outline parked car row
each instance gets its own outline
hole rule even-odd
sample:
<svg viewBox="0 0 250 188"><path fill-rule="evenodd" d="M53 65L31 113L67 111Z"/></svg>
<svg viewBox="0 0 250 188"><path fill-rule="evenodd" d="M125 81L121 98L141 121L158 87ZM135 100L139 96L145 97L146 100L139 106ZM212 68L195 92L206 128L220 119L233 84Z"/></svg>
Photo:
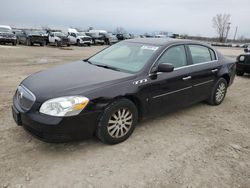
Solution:
<svg viewBox="0 0 250 188"><path fill-rule="evenodd" d="M0 25L0 44L12 43L14 45L18 44L22 44L30 46L37 44L41 46L50 45L54 45L59 47L62 46L68 46L73 45L82 46L86 45L87 46L98 44L105 45L111 45L117 42L127 38L120 38L116 37L121 35L115 35L111 33L104 30L91 30L87 32L79 31L70 27L66 32L59 30L43 30L21 29L13 29L9 26Z"/></svg>

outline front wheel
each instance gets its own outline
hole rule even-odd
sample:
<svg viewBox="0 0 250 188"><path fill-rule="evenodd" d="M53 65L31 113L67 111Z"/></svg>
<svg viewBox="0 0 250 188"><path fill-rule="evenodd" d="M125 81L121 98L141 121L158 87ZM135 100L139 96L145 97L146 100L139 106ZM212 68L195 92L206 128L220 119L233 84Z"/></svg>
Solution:
<svg viewBox="0 0 250 188"><path fill-rule="evenodd" d="M239 76L243 76L244 74L244 72L242 71L236 70L236 75Z"/></svg>
<svg viewBox="0 0 250 188"><path fill-rule="evenodd" d="M60 41L56 41L56 45L57 47L61 47L61 42Z"/></svg>
<svg viewBox="0 0 250 188"><path fill-rule="evenodd" d="M133 102L127 99L121 99L116 101L115 101L108 106L104 111L100 119L96 132L97 137L103 142L109 144L117 144L126 140L133 132L138 120L138 114L137 109Z"/></svg>
<svg viewBox="0 0 250 188"><path fill-rule="evenodd" d="M26 45L29 46L31 46L31 42L30 39L27 39L26 41Z"/></svg>
<svg viewBox="0 0 250 188"><path fill-rule="evenodd" d="M212 90L211 94L208 100L207 99L208 104L213 105L218 105L222 103L226 95L227 89L227 85L228 87L227 81L223 78L219 78L221 79L218 79Z"/></svg>

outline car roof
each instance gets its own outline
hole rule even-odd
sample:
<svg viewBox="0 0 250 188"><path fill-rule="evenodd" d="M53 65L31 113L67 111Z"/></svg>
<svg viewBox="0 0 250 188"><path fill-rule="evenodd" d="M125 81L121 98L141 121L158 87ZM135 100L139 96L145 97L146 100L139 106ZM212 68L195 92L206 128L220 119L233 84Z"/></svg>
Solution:
<svg viewBox="0 0 250 188"><path fill-rule="evenodd" d="M165 46L176 43L188 43L193 42L191 43L196 43L200 44L200 43L189 40L180 39L166 38L134 38L136 39L131 39L125 40L126 42L137 43L152 45L163 46Z"/></svg>

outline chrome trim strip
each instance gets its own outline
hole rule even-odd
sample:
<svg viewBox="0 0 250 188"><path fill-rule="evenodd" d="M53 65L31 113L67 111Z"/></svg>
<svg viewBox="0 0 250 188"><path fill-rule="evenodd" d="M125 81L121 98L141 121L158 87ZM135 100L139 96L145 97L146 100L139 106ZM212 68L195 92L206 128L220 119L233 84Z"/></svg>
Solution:
<svg viewBox="0 0 250 188"><path fill-rule="evenodd" d="M197 86L203 85L214 81L215 80L210 80L203 82L193 85L194 87Z"/></svg>
<svg viewBox="0 0 250 188"><path fill-rule="evenodd" d="M157 98L171 94L182 91L187 89L191 89L192 87L193 86L188 86L190 87L187 87L177 90L166 93L162 94L152 97L153 98Z"/></svg>
<svg viewBox="0 0 250 188"><path fill-rule="evenodd" d="M182 67L176 68L173 69L176 70L177 70L185 68L194 66L199 65L200 65L208 63L218 62L218 56L216 50L209 46L208 46L201 44L190 43L192 42L189 43L173 44L166 47L159 55L153 63L150 68L148 74L150 76L154 74L151 74L151 71L153 67L160 58L165 51L171 47L178 45L199 45L204 46L208 48L209 48L214 51L216 58L216 60L205 62L195 64L187 65ZM160 71L159 73L161 73Z"/></svg>
<svg viewBox="0 0 250 188"><path fill-rule="evenodd" d="M176 68L173 69L176 70L177 70L190 67L201 65L211 63L218 62L218 60L214 60L212 61L204 62L190 65L185 66Z"/></svg>

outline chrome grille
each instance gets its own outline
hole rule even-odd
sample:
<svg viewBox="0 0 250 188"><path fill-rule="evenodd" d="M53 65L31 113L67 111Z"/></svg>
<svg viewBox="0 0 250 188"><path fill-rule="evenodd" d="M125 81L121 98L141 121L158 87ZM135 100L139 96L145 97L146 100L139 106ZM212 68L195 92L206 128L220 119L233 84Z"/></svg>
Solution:
<svg viewBox="0 0 250 188"><path fill-rule="evenodd" d="M34 103L36 99L33 93L23 86L21 85L22 86L18 86L16 93L16 99L18 103L18 104L24 111L28 111L30 108L31 110L31 108Z"/></svg>

